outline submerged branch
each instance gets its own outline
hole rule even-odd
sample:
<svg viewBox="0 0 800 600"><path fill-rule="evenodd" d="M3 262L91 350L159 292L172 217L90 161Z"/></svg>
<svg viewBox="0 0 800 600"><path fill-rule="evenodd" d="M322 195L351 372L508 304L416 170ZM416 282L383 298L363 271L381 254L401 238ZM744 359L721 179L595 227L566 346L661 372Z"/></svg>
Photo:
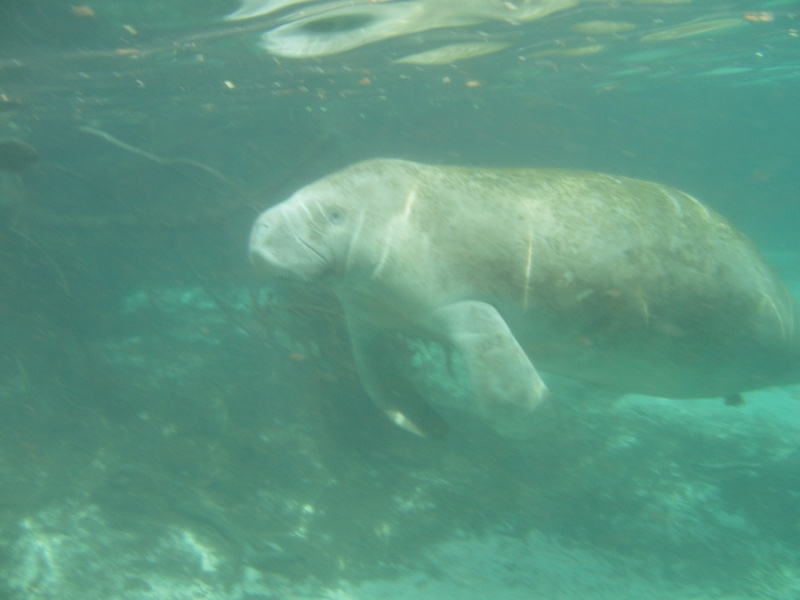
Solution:
<svg viewBox="0 0 800 600"><path fill-rule="evenodd" d="M181 157L172 158L159 156L141 149L122 141L106 132L89 126L81 126L77 128L83 132L96 136L123 150L142 157L164 167L170 168L180 164L187 165L205 172L223 183L231 189L241 194L239 187L217 170L205 164L195 160Z"/></svg>
<svg viewBox="0 0 800 600"><path fill-rule="evenodd" d="M97 136L122 149L163 166L172 167L177 164L191 165L211 175L237 191L237 201L228 201L222 206L189 211L183 210L177 214L151 214L123 204L127 212L112 214L89 214L67 215L43 208L21 198L0 194L0 211L9 213L13 218L7 218L6 222L24 221L35 226L64 229L87 230L108 228L189 229L217 224L244 210L252 212L254 216L259 210L253 201L253 194L241 193L237 186L213 168L193 160L182 158L166 158L146 151L126 143L101 130L86 126L79 128L84 132ZM330 137L324 136L314 141L292 167L280 173L266 189L259 190L258 197L269 197L271 192L279 189L290 181L329 145ZM80 173L68 171L72 175L85 179Z"/></svg>

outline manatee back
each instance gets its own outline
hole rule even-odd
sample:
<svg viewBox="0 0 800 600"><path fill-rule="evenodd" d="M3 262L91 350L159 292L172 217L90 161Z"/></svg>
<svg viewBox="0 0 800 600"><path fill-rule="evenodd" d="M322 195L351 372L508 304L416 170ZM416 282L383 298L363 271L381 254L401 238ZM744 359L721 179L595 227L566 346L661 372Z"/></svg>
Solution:
<svg viewBox="0 0 800 600"><path fill-rule="evenodd" d="M677 397L718 395L800 380L800 343L797 302L755 247L723 217L683 192L655 183L600 174L557 170L486 170L455 167L423 167L417 179L417 224L428 243L436 275L429 284L437 286L442 297L481 299L498 307L536 364L543 369L627 391Z"/></svg>

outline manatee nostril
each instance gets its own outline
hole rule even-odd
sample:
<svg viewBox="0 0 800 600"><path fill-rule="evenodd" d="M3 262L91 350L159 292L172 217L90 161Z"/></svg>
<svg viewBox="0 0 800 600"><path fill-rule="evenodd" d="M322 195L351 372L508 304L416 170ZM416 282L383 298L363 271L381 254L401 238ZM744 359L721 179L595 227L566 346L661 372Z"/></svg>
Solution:
<svg viewBox="0 0 800 600"><path fill-rule="evenodd" d="M264 261L263 253L261 249L258 244L251 242L250 246L248 250L248 256L250 263L257 266Z"/></svg>
<svg viewBox="0 0 800 600"><path fill-rule="evenodd" d="M253 239L263 239L268 233L270 228L268 223L262 222L260 223L256 223L256 225L253 229Z"/></svg>
<svg viewBox="0 0 800 600"><path fill-rule="evenodd" d="M257 247L262 243L263 243L268 234L269 226L265 223L259 222L254 225L250 235L249 246L249 251L251 262L258 253Z"/></svg>

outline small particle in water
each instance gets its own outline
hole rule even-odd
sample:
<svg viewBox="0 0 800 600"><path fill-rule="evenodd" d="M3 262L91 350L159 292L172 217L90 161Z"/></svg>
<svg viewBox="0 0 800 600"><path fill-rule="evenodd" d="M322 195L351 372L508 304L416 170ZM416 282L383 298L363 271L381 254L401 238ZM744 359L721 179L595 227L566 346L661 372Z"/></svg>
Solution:
<svg viewBox="0 0 800 600"><path fill-rule="evenodd" d="M509 44L505 42L484 42L477 42L451 44L403 57L394 62L402 64L412 64L432 66L437 65L447 65L455 62L489 54L507 48Z"/></svg>
<svg viewBox="0 0 800 600"><path fill-rule="evenodd" d="M642 42L659 42L698 36L707 35L736 27L743 23L742 19L734 17L726 17L715 19L699 19L650 33L638 39Z"/></svg>
<svg viewBox="0 0 800 600"><path fill-rule="evenodd" d="M73 15L80 17L92 17L96 16L94 10L90 6L86 5L81 5L77 6L71 6L71 11Z"/></svg>

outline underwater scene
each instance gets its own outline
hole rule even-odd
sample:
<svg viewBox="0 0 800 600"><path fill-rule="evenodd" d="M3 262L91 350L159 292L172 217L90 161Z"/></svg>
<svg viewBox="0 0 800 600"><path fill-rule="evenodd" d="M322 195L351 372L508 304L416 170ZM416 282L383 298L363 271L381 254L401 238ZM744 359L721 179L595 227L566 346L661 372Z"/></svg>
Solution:
<svg viewBox="0 0 800 600"><path fill-rule="evenodd" d="M800 1L780 0L6 0L0 3L0 600L735 600L800 598L800 307Z"/></svg>

